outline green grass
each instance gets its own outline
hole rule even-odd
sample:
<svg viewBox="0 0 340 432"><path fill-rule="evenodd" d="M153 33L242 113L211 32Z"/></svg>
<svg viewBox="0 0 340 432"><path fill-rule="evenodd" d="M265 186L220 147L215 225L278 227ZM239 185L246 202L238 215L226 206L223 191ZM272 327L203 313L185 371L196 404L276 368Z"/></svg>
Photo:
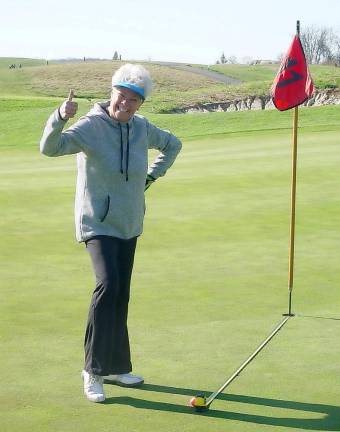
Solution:
<svg viewBox="0 0 340 432"><path fill-rule="evenodd" d="M170 114L157 114L148 112L144 106L140 112L161 128L169 129L186 141L204 137L221 136L228 134L251 134L257 131L269 131L284 130L289 136L292 123L292 111L280 112L276 110L221 113L185 114L174 115ZM39 140L46 120L51 113L55 109L62 103L63 99L59 98L27 97L21 98L0 98L0 121L2 125L0 132L0 148L13 148L28 149L36 146ZM329 130L338 130L339 124L338 106L326 106L310 109L302 107L299 111L299 124L300 130L318 131ZM74 99L79 103L79 116L84 114L93 106L93 102L78 98Z"/></svg>
<svg viewBox="0 0 340 432"><path fill-rule="evenodd" d="M340 72L339 67L330 66L326 65L310 65L310 71L316 86L321 89L330 88L335 88L339 89L340 85Z"/></svg>
<svg viewBox="0 0 340 432"><path fill-rule="evenodd" d="M234 89L242 97L248 94L255 95L265 95L269 94L269 90L279 68L279 64L272 64L268 65L254 65L250 66L246 65L213 65L208 68L223 74L243 81L243 84ZM309 67L311 75L313 79L315 87L319 90L323 90L329 88L338 90L340 86L340 68L328 65L310 65Z"/></svg>
<svg viewBox="0 0 340 432"><path fill-rule="evenodd" d="M208 67L210 69L231 77L244 81L244 83L251 83L254 88L258 88L258 93L264 83L268 84L268 89L273 81L278 71L280 64L269 64L267 65L213 65ZM314 81L315 86L320 89L323 89L331 87L340 88L340 69L337 67L329 65L310 65L309 68Z"/></svg>
<svg viewBox="0 0 340 432"><path fill-rule="evenodd" d="M0 57L0 69L8 69L11 64L15 64L18 68L19 64L21 64L23 68L24 67L40 66L46 63L45 60L39 59L24 58L4 57Z"/></svg>
<svg viewBox="0 0 340 432"><path fill-rule="evenodd" d="M287 308L287 275L289 220L291 113L262 112L218 113L199 116L183 115L149 115L153 121L176 132L185 143L179 159L167 175L148 190L144 235L139 240L133 279L129 324L135 373L144 374L147 385L136 390L107 386L107 404L90 404L83 398L79 373L82 366L82 343L88 305L94 281L85 247L74 242L73 203L76 170L74 156L52 159L40 155L36 147L46 118L61 99L16 97L0 101L0 164L1 294L0 311L1 321L2 383L0 391L1 430L5 432L124 431L209 431L218 432L339 430L338 378L340 372L339 257L339 140L340 124L336 107L300 109L295 278L292 309L297 313L204 415L197 415L187 405L189 398L200 390L209 393L217 389L251 353L276 325ZM80 99L80 112L86 112L89 102Z"/></svg>

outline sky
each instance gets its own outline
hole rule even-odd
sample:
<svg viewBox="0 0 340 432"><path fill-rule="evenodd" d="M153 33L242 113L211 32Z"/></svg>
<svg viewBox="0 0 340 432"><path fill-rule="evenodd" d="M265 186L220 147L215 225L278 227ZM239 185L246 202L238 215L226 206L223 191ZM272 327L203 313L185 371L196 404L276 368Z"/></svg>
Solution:
<svg viewBox="0 0 340 432"><path fill-rule="evenodd" d="M248 58L255 59L277 59L279 55L287 50L296 29L296 21L300 20L301 28L311 26L332 27L340 36L340 0L207 0L126 0L122 1L110 0L29 0L2 0L0 20L0 57L21 57L51 59L62 58L79 58L86 57L111 59L116 51L126 60L168 61L189 63L214 64L224 51L225 57L236 56L239 62Z"/></svg>

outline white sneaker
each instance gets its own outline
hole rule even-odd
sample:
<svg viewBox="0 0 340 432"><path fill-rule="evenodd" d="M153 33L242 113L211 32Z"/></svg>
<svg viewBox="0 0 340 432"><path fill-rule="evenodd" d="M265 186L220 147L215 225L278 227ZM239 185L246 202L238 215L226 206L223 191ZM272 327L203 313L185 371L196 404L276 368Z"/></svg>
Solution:
<svg viewBox="0 0 340 432"><path fill-rule="evenodd" d="M105 401L105 395L103 387L103 377L101 376L90 374L84 370L80 373L84 383L84 393L89 401L94 402L101 402Z"/></svg>
<svg viewBox="0 0 340 432"><path fill-rule="evenodd" d="M128 373L126 374L111 375L105 376L103 377L105 383L114 384L124 387L135 387L143 384L145 382L144 381L143 377L134 375Z"/></svg>

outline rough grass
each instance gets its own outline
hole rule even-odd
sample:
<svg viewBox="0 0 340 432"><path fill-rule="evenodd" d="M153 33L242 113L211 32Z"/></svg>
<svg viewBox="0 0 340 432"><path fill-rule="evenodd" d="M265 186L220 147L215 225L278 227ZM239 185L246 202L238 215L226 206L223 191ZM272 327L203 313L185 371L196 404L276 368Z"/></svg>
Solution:
<svg viewBox="0 0 340 432"><path fill-rule="evenodd" d="M251 65L253 66L245 65L218 65L213 65L208 68L223 74L246 82L253 81L273 81L277 72L279 68L279 64L263 65Z"/></svg>
<svg viewBox="0 0 340 432"><path fill-rule="evenodd" d="M145 103L143 108L145 112L154 113L163 113L199 104L223 102L253 96L268 95L274 77L279 65L259 65L255 66L235 65L215 65L210 68L244 81L240 86L232 86L219 83L193 73L150 63L144 63L150 71L155 82L155 89L151 97ZM78 97L92 101L98 99L108 98L110 94L110 85L112 73L123 63L117 61L85 61L56 63L52 62L47 66L43 60L15 59L0 59L0 91L3 96L12 97L33 95L65 98L70 88L74 88ZM321 89L340 86L340 73L339 68L328 66L312 65L311 70L316 86ZM23 69L8 70L8 62L19 64L19 60L23 61Z"/></svg>
<svg viewBox="0 0 340 432"><path fill-rule="evenodd" d="M79 96L92 98L97 97L109 96L110 92L110 83L113 72L120 67L124 63L117 61L90 61L86 62L54 63L47 65L37 66L33 68L24 68L24 73L29 84L32 94L62 97L69 88L75 88ZM149 69L155 83L155 92L166 89L170 92L174 90L179 91L190 90L215 84L215 82L199 75L149 63L144 65ZM17 72L13 70L8 72Z"/></svg>

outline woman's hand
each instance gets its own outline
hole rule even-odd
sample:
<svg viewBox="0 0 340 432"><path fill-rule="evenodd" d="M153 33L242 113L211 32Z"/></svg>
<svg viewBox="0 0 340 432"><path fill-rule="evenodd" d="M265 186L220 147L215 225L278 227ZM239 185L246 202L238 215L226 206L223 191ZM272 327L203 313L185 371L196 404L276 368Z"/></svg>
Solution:
<svg viewBox="0 0 340 432"><path fill-rule="evenodd" d="M145 187L144 191L146 191L151 185L155 180L155 178L148 174L146 178Z"/></svg>
<svg viewBox="0 0 340 432"><path fill-rule="evenodd" d="M71 89L69 93L68 99L65 101L63 103L59 108L59 114L62 120L67 120L74 117L78 109L78 103L72 101L72 100L74 96L74 91Z"/></svg>

